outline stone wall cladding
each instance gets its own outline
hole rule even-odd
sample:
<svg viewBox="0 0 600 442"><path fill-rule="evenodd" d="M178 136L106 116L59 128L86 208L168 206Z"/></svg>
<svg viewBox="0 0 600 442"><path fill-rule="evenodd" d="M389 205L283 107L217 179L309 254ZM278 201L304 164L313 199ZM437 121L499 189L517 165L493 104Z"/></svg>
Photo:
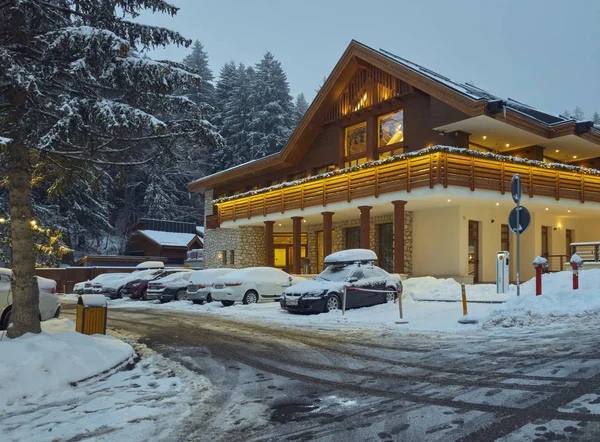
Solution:
<svg viewBox="0 0 600 442"><path fill-rule="evenodd" d="M332 246L333 252L344 250L345 246L345 229L353 227L360 227L360 219L339 221L335 222L335 214L334 217L333 225ZM311 273L319 273L321 264L317 262L317 232L323 230L323 224L314 224L308 226L308 255L311 265ZM412 274L412 235L413 213L405 211L405 229L404 233L405 239L405 273ZM379 248L378 224L393 223L393 214L388 215L376 216L370 218L370 235L371 249L377 253Z"/></svg>
<svg viewBox="0 0 600 442"><path fill-rule="evenodd" d="M238 254L237 249L239 229L206 229L204 239L204 269L227 267L223 264L223 260L218 258L218 252L235 250L236 265L238 260L237 257Z"/></svg>
<svg viewBox="0 0 600 442"><path fill-rule="evenodd" d="M260 266L266 266L266 256L265 229L261 226L242 226L236 229L229 229L225 228L215 229L208 229L205 231L204 254L204 268L220 268L224 267L235 268L240 268ZM219 252L227 252L227 265L218 256ZM234 251L234 263L231 265L231 251Z"/></svg>

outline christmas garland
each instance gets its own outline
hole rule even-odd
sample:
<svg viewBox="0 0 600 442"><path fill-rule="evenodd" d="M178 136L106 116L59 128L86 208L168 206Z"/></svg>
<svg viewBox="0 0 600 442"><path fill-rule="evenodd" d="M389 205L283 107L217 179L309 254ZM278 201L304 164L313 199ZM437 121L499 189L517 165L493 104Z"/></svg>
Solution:
<svg viewBox="0 0 600 442"><path fill-rule="evenodd" d="M212 203L217 204L273 191L283 189L318 180L378 166L395 162L401 160L427 155L439 152L451 153L478 158L487 159L503 162L521 164L549 169L555 169L585 174L589 175L600 176L600 170L559 163L549 163L541 161L520 158L488 152L483 152L475 150L469 150L455 147L438 145L412 152L394 156L332 171L300 179L246 192L231 196L214 199Z"/></svg>

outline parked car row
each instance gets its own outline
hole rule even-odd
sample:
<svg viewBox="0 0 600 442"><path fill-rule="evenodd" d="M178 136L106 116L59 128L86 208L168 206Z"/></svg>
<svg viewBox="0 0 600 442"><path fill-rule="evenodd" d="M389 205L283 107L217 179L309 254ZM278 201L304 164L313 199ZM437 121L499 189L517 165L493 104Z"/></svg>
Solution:
<svg viewBox="0 0 600 442"><path fill-rule="evenodd" d="M129 296L133 298L165 302L181 300L190 300L197 305L218 300L226 307L238 302L249 304L265 301L279 301L281 308L293 313L311 313L326 312L342 308L344 290L346 294L346 308L369 306L394 301L402 292L402 284L399 278L374 265L378 257L371 250L354 249L334 253L326 257L324 261L326 268L315 278L309 280L292 276L281 270L269 267L254 267L242 269L231 269L227 268L198 270L168 268L144 269L128 274L104 274L90 281L91 293L102 293L110 297ZM83 290L88 290L88 282Z"/></svg>

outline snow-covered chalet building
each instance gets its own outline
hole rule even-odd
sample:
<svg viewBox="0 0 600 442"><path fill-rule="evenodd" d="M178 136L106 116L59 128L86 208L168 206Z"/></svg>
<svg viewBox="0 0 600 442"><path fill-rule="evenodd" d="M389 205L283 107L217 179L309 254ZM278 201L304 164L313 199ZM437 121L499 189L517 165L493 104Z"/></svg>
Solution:
<svg viewBox="0 0 600 442"><path fill-rule="evenodd" d="M535 274L531 262L538 255L547 255L553 268L566 261L572 241L600 241L600 164L600 128L587 121L579 121L551 115L510 99L502 99L474 86L456 82L392 54L352 40L282 152L199 179L189 185L189 191L206 193L205 267L275 266L293 273L318 273L326 254L348 248L370 248L378 254L380 266L392 272L421 276L452 277L465 282L495 281L496 252L503 250L514 252L514 236L507 227L508 214L514 206L510 191L512 175L519 173L523 184L523 204L532 214L531 226L522 237L523 277Z"/></svg>

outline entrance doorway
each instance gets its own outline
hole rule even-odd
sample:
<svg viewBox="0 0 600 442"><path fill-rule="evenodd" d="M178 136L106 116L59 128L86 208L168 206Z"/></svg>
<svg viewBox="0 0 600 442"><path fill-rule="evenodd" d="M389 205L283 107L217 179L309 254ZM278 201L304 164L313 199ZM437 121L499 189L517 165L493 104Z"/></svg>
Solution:
<svg viewBox="0 0 600 442"><path fill-rule="evenodd" d="M547 226L542 226L541 231L541 256L545 258L548 258L549 254L549 242L550 228Z"/></svg>
<svg viewBox="0 0 600 442"><path fill-rule="evenodd" d="M394 235L393 223L378 224L379 240L379 248L378 252L379 262L379 266L392 274L394 268L393 264L394 252L393 245Z"/></svg>
<svg viewBox="0 0 600 442"><path fill-rule="evenodd" d="M480 236L479 227L480 222L469 220L468 225L468 274L473 277L473 282L478 284L479 280L479 234Z"/></svg>
<svg viewBox="0 0 600 442"><path fill-rule="evenodd" d="M293 247L293 233L274 233L273 243L274 263L275 267L287 272L291 272L294 264ZM307 233L301 233L301 258L307 258Z"/></svg>

